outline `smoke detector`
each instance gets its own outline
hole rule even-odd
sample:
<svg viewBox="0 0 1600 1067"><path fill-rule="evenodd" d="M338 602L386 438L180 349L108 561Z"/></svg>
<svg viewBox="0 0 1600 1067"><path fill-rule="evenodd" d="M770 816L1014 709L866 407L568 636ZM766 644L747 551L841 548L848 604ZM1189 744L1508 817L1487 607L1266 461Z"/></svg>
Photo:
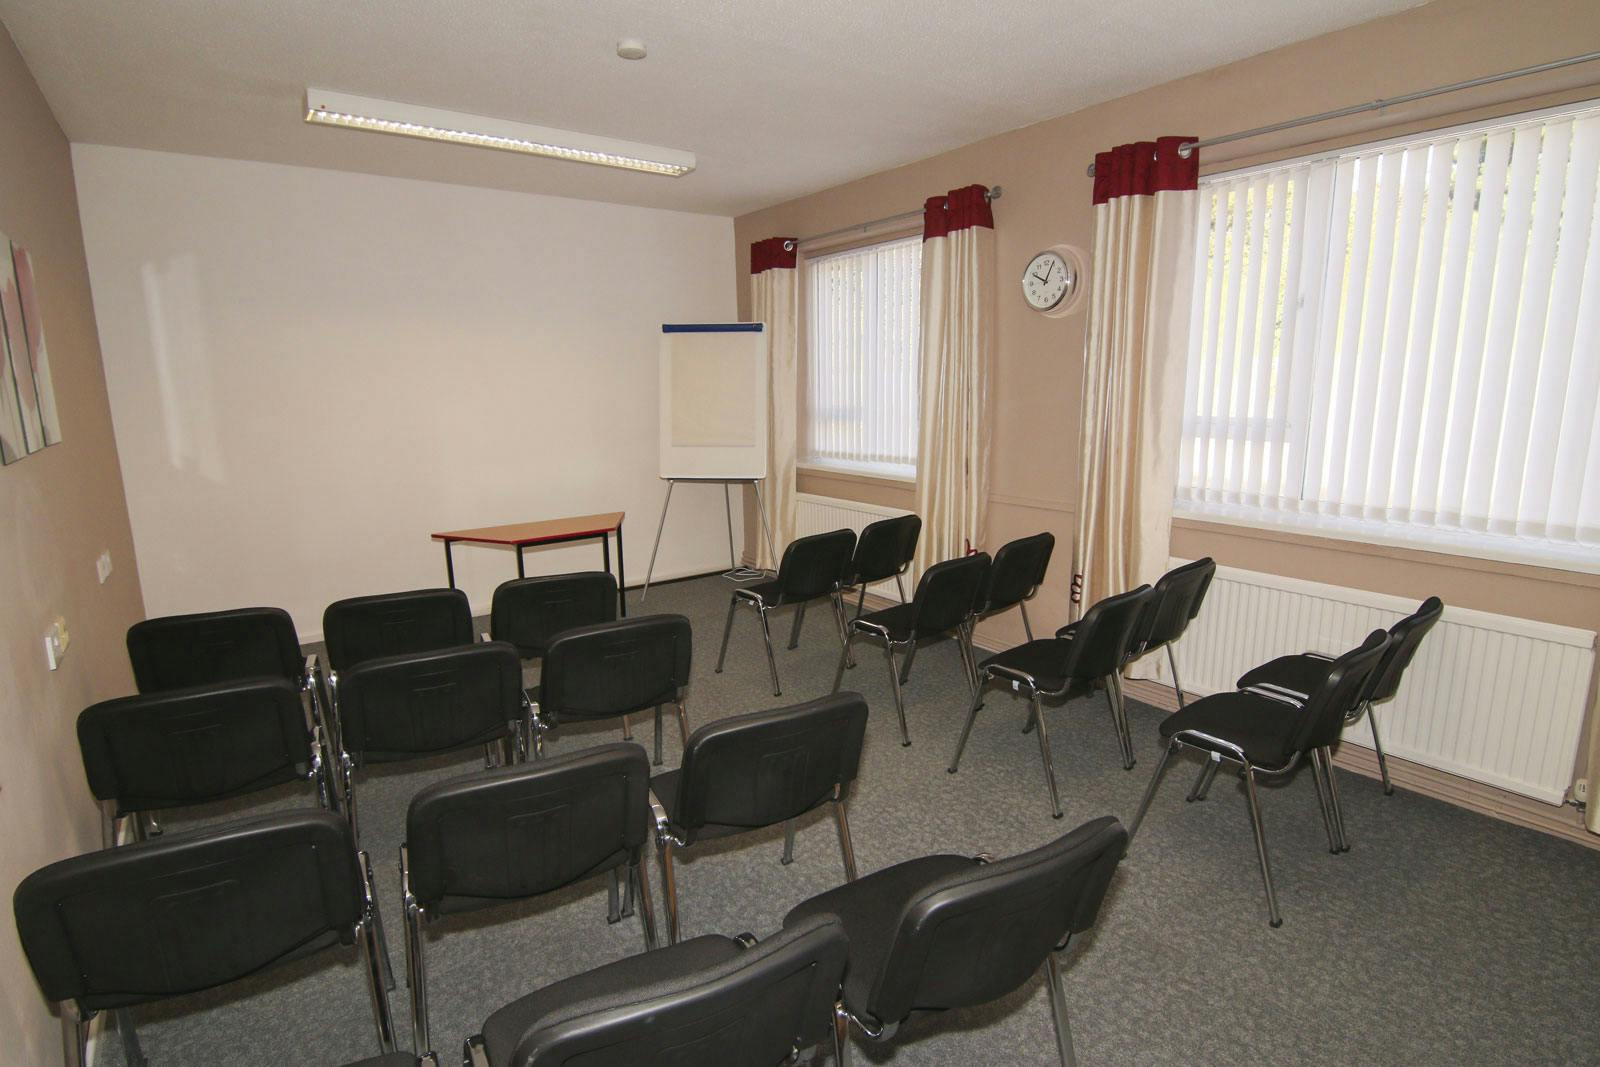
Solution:
<svg viewBox="0 0 1600 1067"><path fill-rule="evenodd" d="M625 38L618 41L616 52L619 57L628 60L641 60L647 56L647 50L643 41L636 38Z"/></svg>

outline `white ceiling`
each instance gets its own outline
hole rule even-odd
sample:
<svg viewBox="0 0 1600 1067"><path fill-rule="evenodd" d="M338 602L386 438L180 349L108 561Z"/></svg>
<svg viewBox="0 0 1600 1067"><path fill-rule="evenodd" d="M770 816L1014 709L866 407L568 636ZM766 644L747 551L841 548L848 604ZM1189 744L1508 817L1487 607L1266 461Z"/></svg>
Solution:
<svg viewBox="0 0 1600 1067"><path fill-rule="evenodd" d="M0 0L0 12L70 140L331 168L722 214L743 213L1279 46L1414 6L1419 0L1033 0L271 0ZM308 127L301 119L307 85L686 149L700 157L698 171L677 180L349 130ZM644 62L623 62L613 51L622 36L641 36L651 51Z"/></svg>

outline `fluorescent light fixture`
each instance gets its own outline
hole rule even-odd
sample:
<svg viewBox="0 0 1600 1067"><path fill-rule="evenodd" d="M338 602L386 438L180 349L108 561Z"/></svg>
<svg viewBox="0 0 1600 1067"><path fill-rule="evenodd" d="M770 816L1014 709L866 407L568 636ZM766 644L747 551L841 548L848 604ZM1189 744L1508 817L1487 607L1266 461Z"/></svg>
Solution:
<svg viewBox="0 0 1600 1067"><path fill-rule="evenodd" d="M696 169L695 155L672 149L457 112L308 88L305 120L309 123L350 128L482 147L676 177Z"/></svg>

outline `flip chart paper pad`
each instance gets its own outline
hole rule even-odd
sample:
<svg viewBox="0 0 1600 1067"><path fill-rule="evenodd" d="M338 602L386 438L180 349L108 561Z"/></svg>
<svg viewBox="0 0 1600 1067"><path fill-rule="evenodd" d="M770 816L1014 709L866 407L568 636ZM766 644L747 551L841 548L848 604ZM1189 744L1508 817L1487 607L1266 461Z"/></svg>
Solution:
<svg viewBox="0 0 1600 1067"><path fill-rule="evenodd" d="M660 453L662 478L764 478L767 458L767 337L760 324L664 325L660 361L661 408Z"/></svg>

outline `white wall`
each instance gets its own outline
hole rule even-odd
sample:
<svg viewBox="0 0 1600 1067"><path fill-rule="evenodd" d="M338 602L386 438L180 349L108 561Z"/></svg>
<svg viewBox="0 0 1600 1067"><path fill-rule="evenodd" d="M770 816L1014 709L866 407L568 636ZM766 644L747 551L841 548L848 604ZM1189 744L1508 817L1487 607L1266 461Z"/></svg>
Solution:
<svg viewBox="0 0 1600 1067"><path fill-rule="evenodd" d="M262 603L290 610L304 639L321 632L321 609L340 597L444 584L443 549L428 536L440 530L625 509L630 583L642 582L665 485L657 480L657 349L660 323L735 318L731 219L356 174L77 144L73 156L108 386L147 612L156 615ZM726 533L720 489L686 485L676 496L656 574L669 577L726 567ZM458 547L457 581L485 612L494 585L516 573L509 550ZM600 567L600 545L594 542L529 553L529 574Z"/></svg>

